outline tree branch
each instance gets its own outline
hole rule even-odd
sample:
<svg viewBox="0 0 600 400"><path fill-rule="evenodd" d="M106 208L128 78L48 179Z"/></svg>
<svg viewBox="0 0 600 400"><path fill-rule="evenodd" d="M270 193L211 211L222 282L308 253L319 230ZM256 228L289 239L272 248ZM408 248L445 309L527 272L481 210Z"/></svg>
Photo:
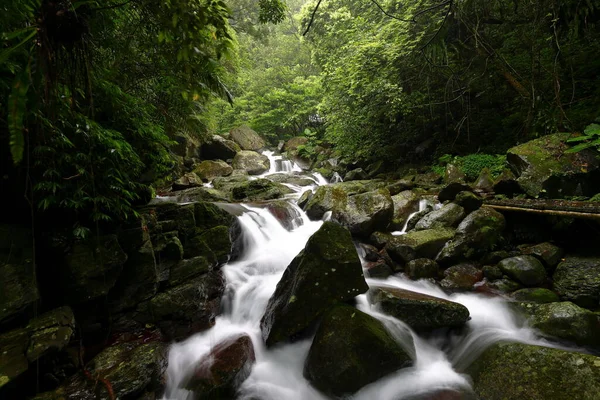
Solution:
<svg viewBox="0 0 600 400"><path fill-rule="evenodd" d="M442 5L448 5L448 9L447 10L444 18L440 26L436 32L428 41L425 45L421 47L421 51L422 51L434 41L437 37L446 23L453 6L453 0L449 0L440 4ZM430 7L429 9L425 10L422 11L416 14L414 18L423 13L423 12L430 11L434 8ZM436 5L435 8L439 7L441 5Z"/></svg>
<svg viewBox="0 0 600 400"><path fill-rule="evenodd" d="M307 27L305 31L302 36L306 36L308 33L314 21L315 16L319 8L322 1L323 0L319 0L315 8L312 13L311 18Z"/></svg>
<svg viewBox="0 0 600 400"><path fill-rule="evenodd" d="M416 16L411 20L407 20L403 19L397 17L392 14L388 13L376 0L370 0L371 2L377 6L382 13L391 18L402 22L416 23L417 22L415 18Z"/></svg>

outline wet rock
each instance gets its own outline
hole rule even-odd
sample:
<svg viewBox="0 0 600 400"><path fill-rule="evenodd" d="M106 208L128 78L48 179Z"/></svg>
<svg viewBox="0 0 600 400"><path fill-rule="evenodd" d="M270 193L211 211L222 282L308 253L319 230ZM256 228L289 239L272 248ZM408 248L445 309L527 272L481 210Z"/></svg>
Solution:
<svg viewBox="0 0 600 400"><path fill-rule="evenodd" d="M107 295L109 291L115 284L127 259L127 255L121 248L115 235L109 235L91 239L79 242L74 245L71 251L66 257L62 272L61 282L64 289L64 296L73 302L81 302Z"/></svg>
<svg viewBox="0 0 600 400"><path fill-rule="evenodd" d="M464 208L454 203L449 203L439 209L429 213L419 220L415 226L415 230L422 230L440 228L452 228L457 226L463 220L466 215Z"/></svg>
<svg viewBox="0 0 600 400"><path fill-rule="evenodd" d="M370 303L376 305L385 313L394 316L407 324L416 331L429 331L442 328L462 327L469 318L469 310L464 306L457 303L435 297L397 288L378 287L372 289L368 292L368 296Z"/></svg>
<svg viewBox="0 0 600 400"><path fill-rule="evenodd" d="M454 164L448 163L445 170L444 181L447 183L456 183L454 182L464 183L466 179L466 175L461 171L459 167Z"/></svg>
<svg viewBox="0 0 600 400"><path fill-rule="evenodd" d="M454 182L447 185L441 190L438 196L438 200L442 203L449 201L454 201L458 193L465 191L472 191L472 189L467 185L463 183L458 182Z"/></svg>
<svg viewBox="0 0 600 400"><path fill-rule="evenodd" d="M415 229L416 226L418 222L428 214L433 211L433 207L429 204L425 209L421 211L416 213L406 221L406 227L405 232L409 232Z"/></svg>
<svg viewBox="0 0 600 400"><path fill-rule="evenodd" d="M234 187L232 191L232 199L238 201L252 201L269 200L281 198L288 194L293 193L293 191L287 187L285 185L273 182L267 179L255 179L257 180L247 181Z"/></svg>
<svg viewBox="0 0 600 400"><path fill-rule="evenodd" d="M362 273L362 268L349 231L333 222L325 222L322 226L308 241L304 249L286 269L274 293L269 302L261 323L262 334L268 346L286 340L305 329L334 304L349 300L368 289Z"/></svg>
<svg viewBox="0 0 600 400"><path fill-rule="evenodd" d="M515 291L512 296L515 300L523 302L531 302L543 304L548 303L556 302L560 301L560 300L557 294L548 289L542 288L526 288Z"/></svg>
<svg viewBox="0 0 600 400"><path fill-rule="evenodd" d="M543 266L539 260L532 256L526 255L524 256L518 256L505 259L500 262L498 266L505 274L517 281L526 286L535 286L540 284L546 280L546 272Z"/></svg>
<svg viewBox="0 0 600 400"><path fill-rule="evenodd" d="M238 144L233 141L229 140L215 134L210 140L203 144L200 150L201 158L208 160L229 160L234 158L237 152L242 151Z"/></svg>
<svg viewBox="0 0 600 400"><path fill-rule="evenodd" d="M461 264L450 267L444 271L444 279L440 282L440 286L445 290L449 292L454 292L471 291L476 283L483 279L483 275L482 271L472 264Z"/></svg>
<svg viewBox="0 0 600 400"><path fill-rule="evenodd" d="M392 259L398 262L402 262L407 251L415 253L416 257L434 259L438 253L448 241L454 237L454 229L433 229L418 231L412 231L404 235L398 236L390 236L387 241L386 248Z"/></svg>
<svg viewBox="0 0 600 400"><path fill-rule="evenodd" d="M500 250L501 251L496 251L488 253L486 253L483 257L481 261L484 264L488 264L495 265L497 264L504 259L509 258L512 256L521 255L518 253L509 253L508 251Z"/></svg>
<svg viewBox="0 0 600 400"><path fill-rule="evenodd" d="M512 198L515 194L522 193L522 191L513 173L509 170L505 169L496 179L494 183L493 190L496 195L504 195Z"/></svg>
<svg viewBox="0 0 600 400"><path fill-rule="evenodd" d="M176 286L187 282L191 279L205 274L209 272L211 268L211 262L204 256L197 256L192 258L181 260L171 267L168 282L168 286Z"/></svg>
<svg viewBox="0 0 600 400"><path fill-rule="evenodd" d="M343 188L337 184L333 185L323 186L318 187L315 193L306 205L306 212L310 219L315 220L320 220L327 211L331 211L336 214L344 210L346 207L348 199L348 194Z"/></svg>
<svg viewBox="0 0 600 400"><path fill-rule="evenodd" d="M410 215L419 210L419 198L412 190L405 190L393 196L392 197L394 211L391 224L390 225L390 229L394 230L398 230L402 229L407 220Z"/></svg>
<svg viewBox="0 0 600 400"><path fill-rule="evenodd" d="M207 258L212 262L210 256L214 255L217 264L221 265L227 262L231 252L232 244L229 227L225 226L218 226L204 230L200 235L198 239L205 242L209 248L212 254L207 255Z"/></svg>
<svg viewBox="0 0 600 400"><path fill-rule="evenodd" d="M298 186L308 186L316 184L312 179L299 175L295 175L287 173L278 173L276 174L271 174L267 176L267 180L268 179L274 182L291 184Z"/></svg>
<svg viewBox="0 0 600 400"><path fill-rule="evenodd" d="M362 266L366 269L366 273L368 277L378 279L384 279L394 274L394 272L391 266L388 265L384 259L380 259L378 260L369 262Z"/></svg>
<svg viewBox="0 0 600 400"><path fill-rule="evenodd" d="M226 211L214 204L207 202L200 202L193 205L194 218L196 227L203 230L206 230L220 226L230 227L236 219Z"/></svg>
<svg viewBox="0 0 600 400"><path fill-rule="evenodd" d="M160 204L165 201L169 201L173 203L185 203L199 201L228 201L228 195L222 191L214 188L196 187L191 188L168 193L168 199L155 198L149 203L152 205Z"/></svg>
<svg viewBox="0 0 600 400"><path fill-rule="evenodd" d="M232 191L232 189L238 185L250 181L246 171L234 170L231 176L225 177L218 177L213 180L212 183L215 189L227 193ZM238 173L239 171L244 173Z"/></svg>
<svg viewBox="0 0 600 400"><path fill-rule="evenodd" d="M209 354L199 362L196 366L192 375L185 386L186 389L193 391L198 400L221 399L232 399L236 397L236 391L239 386L250 374L255 358L254 348L249 335L239 335L227 339L213 347Z"/></svg>
<svg viewBox="0 0 600 400"><path fill-rule="evenodd" d="M259 175L269 170L270 168L270 162L267 156L258 153L253 151L242 151L237 153L233 160L232 165L233 169L240 169L246 171L250 175Z"/></svg>
<svg viewBox="0 0 600 400"><path fill-rule="evenodd" d="M29 336L28 332L24 329L18 329L0 335L0 349L3 349L0 353L0 389L14 380L22 374L28 369L28 360L26 356L26 351L28 346Z"/></svg>
<svg viewBox="0 0 600 400"><path fill-rule="evenodd" d="M488 193L493 191L494 184L492 179L491 174L488 168L481 169L481 171L476 181L475 182L474 187L479 191Z"/></svg>
<svg viewBox="0 0 600 400"><path fill-rule="evenodd" d="M483 200L476 194L472 192L468 191L462 191L457 194L453 202L464 208L467 213L470 213L480 208L483 204Z"/></svg>
<svg viewBox="0 0 600 400"><path fill-rule="evenodd" d="M504 275L502 271L498 266L487 265L482 268L482 272L485 278L486 278L491 281L499 279L501 279Z"/></svg>
<svg viewBox="0 0 600 400"><path fill-rule="evenodd" d="M386 188L355 195L348 197L346 205L344 209L333 215L341 224L349 229L352 234L360 236L367 237L376 230L385 230L391 221L393 214L393 202Z"/></svg>
<svg viewBox="0 0 600 400"><path fill-rule="evenodd" d="M229 176L233 172L233 168L228 164L221 160L205 160L195 167L193 172L203 181L211 181L217 177Z"/></svg>
<svg viewBox="0 0 600 400"><path fill-rule="evenodd" d="M255 151L264 148L266 144L263 138L258 135L255 131L250 128L246 126L242 126L232 129L229 133L229 138L240 146L242 150L250 150Z"/></svg>
<svg viewBox="0 0 600 400"><path fill-rule="evenodd" d="M33 264L33 255L32 234L30 230L22 227L11 225L0 225L0 323L10 320L33 305L40 298L36 284L36 276Z"/></svg>
<svg viewBox="0 0 600 400"><path fill-rule="evenodd" d="M192 173L186 173L181 177L174 181L172 185L172 191L178 191L196 187L202 186L202 180L196 174Z"/></svg>
<svg viewBox="0 0 600 400"><path fill-rule="evenodd" d="M569 146L564 142L570 137L570 133L559 133L539 138L509 149L507 153L507 160L511 169L518 177L517 181L525 193L532 197L563 198L567 196L583 195L588 196L594 195L600 183L600 162L595 151L588 149L575 153L565 153Z"/></svg>
<svg viewBox="0 0 600 400"><path fill-rule="evenodd" d="M412 361L409 355L403 350L386 330L382 323L368 315L347 305L340 305L333 308L324 315L311 346L304 368L304 376L318 389L327 395L336 398L342 398L354 393L364 386L400 369L412 365Z"/></svg>
<svg viewBox="0 0 600 400"><path fill-rule="evenodd" d="M357 168L346 173L345 177L344 175L344 180L345 182L357 180L366 180L368 177L367 173L361 168Z"/></svg>
<svg viewBox="0 0 600 400"><path fill-rule="evenodd" d="M310 201L313 196L313 192L310 190L306 190L300 197L297 202L297 204L300 208L304 210Z"/></svg>
<svg viewBox="0 0 600 400"><path fill-rule="evenodd" d="M486 288L491 290L494 293L499 294L497 293L506 294L511 293L516 291L524 287L519 283L514 281L504 276L503 278L494 280L485 284ZM477 290L480 289L478 285Z"/></svg>
<svg viewBox="0 0 600 400"><path fill-rule="evenodd" d="M487 349L466 371L472 377L474 390L481 399L492 400L519 399L546 399L561 400L584 399L595 399L600 391L600 358L590 355L537 346L514 343L498 343Z"/></svg>
<svg viewBox="0 0 600 400"><path fill-rule="evenodd" d="M555 337L569 341L581 346L587 346L600 348L600 322L596 314L586 309L580 307L570 302L554 302L545 304L537 304L527 310L530 317L529 321L532 327L551 337Z"/></svg>
<svg viewBox="0 0 600 400"><path fill-rule="evenodd" d="M282 226L288 230L292 230L302 224L302 218L291 203L289 201L281 200L268 202L265 207L279 222Z"/></svg>
<svg viewBox="0 0 600 400"><path fill-rule="evenodd" d="M542 261L548 272L552 272L559 263L564 255L564 251L560 248L550 243L546 242L533 246L524 248L521 250L522 254L534 256Z"/></svg>
<svg viewBox="0 0 600 400"><path fill-rule="evenodd" d="M406 264L405 268L405 272L410 279L415 280L431 278L437 278L440 272L439 265L434 261L430 259L425 258L421 258L410 261Z"/></svg>
<svg viewBox="0 0 600 400"><path fill-rule="evenodd" d="M600 258L569 256L558 265L553 277L554 282L553 287L554 291L559 295L562 300L570 301L582 307L590 309L596 309L600 304Z"/></svg>
<svg viewBox="0 0 600 400"><path fill-rule="evenodd" d="M483 254L490 250L500 241L505 225L505 220L502 214L490 208L483 207L471 213L461 222L456 231L455 237L445 245L437 257L435 261L446 263L464 258L468 259L478 255Z"/></svg>

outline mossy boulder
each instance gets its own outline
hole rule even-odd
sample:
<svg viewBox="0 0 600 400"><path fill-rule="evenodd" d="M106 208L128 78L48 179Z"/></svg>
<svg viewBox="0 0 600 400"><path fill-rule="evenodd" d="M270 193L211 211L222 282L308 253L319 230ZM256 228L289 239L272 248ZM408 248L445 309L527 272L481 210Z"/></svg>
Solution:
<svg viewBox="0 0 600 400"><path fill-rule="evenodd" d="M261 323L262 334L268 346L284 341L306 329L330 307L337 303L347 301L368 290L363 274L361 264L348 230L333 222L325 222L322 226L308 241L304 249L288 266L270 299Z"/></svg>
<svg viewBox="0 0 600 400"><path fill-rule="evenodd" d="M453 229L441 228L439 229L432 229L417 231L412 231L404 235L398 236L389 236L386 245L386 249L390 255L395 261L400 262L405 261L401 254L406 254L407 248L413 251L416 257L434 259L438 253L444 246L447 242L453 238L455 233Z"/></svg>
<svg viewBox="0 0 600 400"><path fill-rule="evenodd" d="M455 328L463 326L469 318L469 312L467 308L461 304L431 296L401 289L384 287L371 288L368 294L369 302L375 305L383 312L401 320L415 330L421 332L428 332L436 329L445 328Z"/></svg>
<svg viewBox="0 0 600 400"><path fill-rule="evenodd" d="M321 219L326 212L331 211L336 214L337 214L344 210L346 207L348 199L348 194L343 187L338 184L322 186L317 188L314 194L306 204L306 212L309 218L316 220Z"/></svg>
<svg viewBox="0 0 600 400"><path fill-rule="evenodd" d="M467 213L470 213L478 209L482 206L483 202L482 198L476 194L472 192L468 191L462 191L457 194L453 202L464 208Z"/></svg>
<svg viewBox="0 0 600 400"><path fill-rule="evenodd" d="M438 195L438 200L442 203L449 201L454 201L458 193L465 191L472 191L471 187L463 183L459 182L454 182L447 185L442 189Z"/></svg>
<svg viewBox="0 0 600 400"><path fill-rule="evenodd" d="M239 386L250 374L252 366L255 361L255 354L253 345L250 337L244 334L231 337L215 345L207 356L201 359L195 367L192 375L185 386L189 390L193 391L196 399L201 400L232 399L236 397L236 391Z"/></svg>
<svg viewBox="0 0 600 400"><path fill-rule="evenodd" d="M518 256L508 258L501 261L498 266L504 273L513 279L526 286L532 287L543 283L546 279L546 270L540 261L535 257L528 255Z"/></svg>
<svg viewBox="0 0 600 400"><path fill-rule="evenodd" d="M269 170L270 168L270 162L267 156L258 153L254 151L239 151L233 159L232 166L234 169L238 169L246 171L250 175L259 175Z"/></svg>
<svg viewBox="0 0 600 400"><path fill-rule="evenodd" d="M274 174L269 174L266 178L274 182L290 184L300 186L305 186L314 185L314 180L301 175L292 174L288 173L278 173Z"/></svg>
<svg viewBox="0 0 600 400"><path fill-rule="evenodd" d="M490 400L504 400L508 399L531 400L547 399L560 400L596 400L600 391L600 358L591 355L565 351L557 349L517 343L498 343L487 349L466 371L472 378L474 391L481 399Z"/></svg>
<svg viewBox="0 0 600 400"><path fill-rule="evenodd" d="M508 169L504 169L502 173L498 176L494 182L493 190L496 195L502 195L512 197L516 194L523 192L517 181L517 180L513 173Z"/></svg>
<svg viewBox="0 0 600 400"><path fill-rule="evenodd" d="M552 272L560 262L565 252L559 247L553 244L546 242L539 244L521 249L522 254L535 256L537 258L542 261L548 272Z"/></svg>
<svg viewBox="0 0 600 400"><path fill-rule="evenodd" d="M491 174L488 168L483 168L480 173L474 184L475 189L481 192L492 192L494 184Z"/></svg>
<svg viewBox="0 0 600 400"><path fill-rule="evenodd" d="M202 186L203 183L201 178L197 175L193 173L185 173L185 174L173 182L172 187L172 191L179 191L197 187Z"/></svg>
<svg viewBox="0 0 600 400"><path fill-rule="evenodd" d="M450 163L446 165L444 176L444 181L447 183L452 183L457 182L464 183L466 179L466 175L462 171L457 165Z"/></svg>
<svg viewBox="0 0 600 400"><path fill-rule="evenodd" d="M551 337L563 339L574 343L581 346L587 346L595 348L600 348L600 321L597 315L590 311L580 307L570 302L553 302L545 304L537 304L525 308L526 312L530 315L529 322L532 327Z"/></svg>
<svg viewBox="0 0 600 400"><path fill-rule="evenodd" d="M213 137L201 146L200 153L201 158L207 160L228 160L233 159L237 152L241 151L240 146L232 140L228 140L215 134Z"/></svg>
<svg viewBox="0 0 600 400"><path fill-rule="evenodd" d="M463 263L450 267L444 271L444 279L440 282L440 286L445 290L449 292L458 292L471 291L476 283L481 281L483 278L483 272L473 264Z"/></svg>
<svg viewBox="0 0 600 400"><path fill-rule="evenodd" d="M505 225L505 220L503 215L492 209L487 207L482 207L468 215L458 226L455 237L445 245L437 257L437 261L443 263L447 263L465 258L469 259L478 255L482 255L494 248L501 238Z"/></svg>
<svg viewBox="0 0 600 400"><path fill-rule="evenodd" d="M254 201L269 200L281 198L288 194L294 193L291 189L282 184L273 182L267 179L260 179L246 181L232 188L232 199L236 201Z"/></svg>
<svg viewBox="0 0 600 400"><path fill-rule="evenodd" d="M516 291L512 294L512 298L518 301L523 302L532 302L542 304L556 302L560 301L558 295L552 291L548 289L542 288L525 288Z"/></svg>
<svg viewBox="0 0 600 400"><path fill-rule="evenodd" d="M557 266L556 270L553 275L553 289L563 300L572 302L582 307L590 309L597 309L600 305L600 258L594 257L585 257L569 256Z"/></svg>
<svg viewBox="0 0 600 400"><path fill-rule="evenodd" d="M341 224L349 229L351 233L358 236L367 237L376 230L385 230L391 221L393 214L393 203L390 195L386 188L355 195L348 197L345 208L333 214L333 217L338 220Z"/></svg>
<svg viewBox="0 0 600 400"><path fill-rule="evenodd" d="M419 220L415 226L415 230L421 230L439 228L450 228L457 227L459 223L463 220L466 215L464 208L457 204L453 203L448 203L439 209L429 213Z"/></svg>
<svg viewBox="0 0 600 400"><path fill-rule="evenodd" d="M372 383L385 376L398 370L412 365L412 360L406 351L399 346L380 321L352 307L345 305L338 305L329 310L323 317L311 346L304 368L304 376L318 389L325 394L334 398L345 398L366 385Z"/></svg>
<svg viewBox="0 0 600 400"><path fill-rule="evenodd" d="M431 278L437 278L440 272L440 268L438 264L433 260L425 258L419 258L421 259L410 260L406 265L404 269L406 274L410 279L415 280Z"/></svg>
<svg viewBox="0 0 600 400"><path fill-rule="evenodd" d="M195 167L193 171L201 180L206 181L212 181L215 177L229 176L233 171L233 167L221 160L205 160Z"/></svg>
<svg viewBox="0 0 600 400"><path fill-rule="evenodd" d="M346 182L358 180L366 180L368 177L367 173L361 168L356 168L346 173L344 177L344 181Z"/></svg>
<svg viewBox="0 0 600 400"><path fill-rule="evenodd" d="M264 148L266 144L265 140L261 137L253 130L247 126L241 126L231 130L229 133L229 138L240 146L242 150L250 150L255 151Z"/></svg>
<svg viewBox="0 0 600 400"><path fill-rule="evenodd" d="M590 196L595 194L600 184L600 162L595 151L588 149L575 153L566 153L568 146L565 142L570 137L570 133L558 133L539 138L509 149L507 153L507 160L511 169L517 177L517 181L525 193L532 197L561 198L578 195Z"/></svg>
<svg viewBox="0 0 600 400"><path fill-rule="evenodd" d="M418 211L419 207L419 198L415 192L410 190L406 190L392 196L393 206L393 214L392 221L389 228L392 230L401 230L404 226L409 216L413 213Z"/></svg>

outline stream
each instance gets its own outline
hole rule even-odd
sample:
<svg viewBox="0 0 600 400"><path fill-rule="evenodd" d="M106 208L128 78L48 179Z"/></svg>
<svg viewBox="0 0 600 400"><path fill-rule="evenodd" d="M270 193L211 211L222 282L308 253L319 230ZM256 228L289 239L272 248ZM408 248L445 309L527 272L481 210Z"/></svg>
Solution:
<svg viewBox="0 0 600 400"><path fill-rule="evenodd" d="M244 211L238 218L241 226L244 253L238 259L223 266L227 286L223 301L223 311L212 328L173 345L170 350L168 361L166 400L192 400L192 393L182 388L197 363L210 352L213 346L229 337L243 333L252 338L256 356L256 362L249 377L240 387L238 399L285 400L313 400L328 399L310 385L303 375L303 368L312 340L304 340L267 349L261 336L260 323L268 302L287 266L304 247L309 238L322 225L322 221L311 221L295 202L301 193L327 183L321 175L308 175L315 185L293 188L297 193L290 198L296 215L291 230L287 230L267 209L243 205ZM471 293L447 294L428 281L411 281L402 277L395 276L385 279L367 279L368 286L387 286L405 289L446 299L462 304L468 308L471 318L460 334L437 336L425 338L418 335L401 321L379 312L370 305L365 294L357 297L357 308L382 321L391 334L416 361L412 367L403 369L363 388L351 398L357 400L399 400L447 389L467 392L471 390L469 377L459 373L489 346L499 341L511 341L550 346L513 314L504 300ZM271 152L264 152L271 160L271 169L266 175L273 173L299 173L300 168L289 160L285 160ZM393 234L404 234L402 230Z"/></svg>

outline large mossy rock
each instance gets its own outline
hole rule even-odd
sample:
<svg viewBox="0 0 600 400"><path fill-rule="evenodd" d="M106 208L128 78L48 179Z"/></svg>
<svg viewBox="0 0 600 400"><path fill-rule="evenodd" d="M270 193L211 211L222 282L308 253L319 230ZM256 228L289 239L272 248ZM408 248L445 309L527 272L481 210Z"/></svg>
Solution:
<svg viewBox="0 0 600 400"><path fill-rule="evenodd" d="M127 259L127 255L119 245L116 235L107 235L76 243L66 256L60 280L64 290L63 295L70 301L76 303L90 300L106 295L115 284Z"/></svg>
<svg viewBox="0 0 600 400"><path fill-rule="evenodd" d="M529 322L533 328L537 329L546 335L557 338L567 340L581 346L587 346L596 348L600 348L600 321L597 315L590 311L580 307L570 302L552 302L554 303L529 305L523 308L530 316Z"/></svg>
<svg viewBox="0 0 600 400"><path fill-rule="evenodd" d="M462 263L457 265L452 266L444 271L444 279L440 282L440 286L447 292L464 292L473 290L475 284L483 279L483 271L478 268L474 265L469 263Z"/></svg>
<svg viewBox="0 0 600 400"><path fill-rule="evenodd" d="M591 196L595 194L600 184L600 162L595 151L589 149L575 153L566 153L568 146L564 143L569 137L570 133L559 133L539 138L509 149L507 153L507 160L512 170L518 178L517 181L525 193L533 197L562 198L566 196L582 195Z"/></svg>
<svg viewBox="0 0 600 400"><path fill-rule="evenodd" d="M204 181L212 181L215 177L229 176L233 172L233 168L228 164L221 160L205 160L195 167L193 172L201 179Z"/></svg>
<svg viewBox="0 0 600 400"><path fill-rule="evenodd" d="M521 250L522 254L535 256L537 258L542 261L544 265L549 272L554 270L561 260L564 254L563 249L553 244L546 242L528 247L526 247Z"/></svg>
<svg viewBox="0 0 600 400"><path fill-rule="evenodd" d="M512 294L512 298L518 301L523 302L530 302L542 304L556 302L560 301L558 295L552 291L548 289L542 288L525 288L516 291Z"/></svg>
<svg viewBox="0 0 600 400"><path fill-rule="evenodd" d="M252 342L248 335L239 335L227 339L213 347L209 354L202 359L196 366L192 375L185 386L189 390L194 391L195 399L205 400L232 399L236 397L236 390L250 374L252 366L255 361L255 354Z"/></svg>
<svg viewBox="0 0 600 400"><path fill-rule="evenodd" d="M418 231L413 231L401 236L384 235L386 243L385 247L391 257L395 261L403 264L416 258L425 258L434 259L438 253L444 246L447 242L453 238L455 233L453 229L441 228L443 229L433 229ZM412 258L407 255L414 254Z"/></svg>
<svg viewBox="0 0 600 400"><path fill-rule="evenodd" d="M418 211L419 207L419 198L415 192L410 190L404 190L392 197L393 205L393 214L392 221L390 225L390 230L401 230L411 214Z"/></svg>
<svg viewBox="0 0 600 400"><path fill-rule="evenodd" d="M334 213L333 217L338 220L341 224L349 229L352 234L364 237L368 237L372 233L377 230L385 230L391 221L393 214L393 203L390 195L387 189L379 189L379 190L358 194L348 197L345 208L337 213Z"/></svg>
<svg viewBox="0 0 600 400"><path fill-rule="evenodd" d="M405 350L400 346L388 332L380 321L354 308L346 305L339 305L328 311L323 317L314 339L304 366L304 376L318 389L327 395L336 398L344 398L354 393L366 385L372 383L385 376L398 370L412 365L412 360Z"/></svg>
<svg viewBox="0 0 600 400"><path fill-rule="evenodd" d="M570 301L582 307L593 309L600 307L600 258L594 257L581 257L569 256L557 266L555 273L553 275L553 289L563 300Z"/></svg>
<svg viewBox="0 0 600 400"><path fill-rule="evenodd" d="M502 272L511 278L524 285L530 287L539 285L546 280L546 270L540 261L535 257L528 255L512 257L502 260L498 265Z"/></svg>
<svg viewBox="0 0 600 400"><path fill-rule="evenodd" d="M22 227L11 225L0 225L0 323L17 316L21 312L31 307L39 298L39 293L36 284L36 276L33 263L33 253L32 234L31 230Z"/></svg>
<svg viewBox="0 0 600 400"><path fill-rule="evenodd" d="M258 135L255 131L250 128L246 126L241 126L231 130L229 133L229 137L236 143L240 146L242 150L250 150L255 151L264 148L266 144L263 138Z"/></svg>
<svg viewBox="0 0 600 400"><path fill-rule="evenodd" d="M270 168L270 162L267 156L258 153L254 151L240 151L235 156L232 163L232 167L237 170L242 170L246 171L250 175L259 175L269 170Z"/></svg>
<svg viewBox="0 0 600 400"><path fill-rule="evenodd" d="M402 289L383 287L371 288L368 294L369 302L375 305L385 313L394 316L408 325L415 330L421 332L428 332L436 329L445 328L457 328L463 326L469 318L469 312L467 308L461 304L431 296Z"/></svg>
<svg viewBox="0 0 600 400"><path fill-rule="evenodd" d="M466 371L472 377L474 390L480 399L491 400L505 400L509 399L530 400L550 399L555 400L596 400L600 391L600 358L595 356L556 349L516 343L498 343L486 350Z"/></svg>
<svg viewBox="0 0 600 400"><path fill-rule="evenodd" d="M282 198L286 195L294 192L291 189L284 185L279 183L273 182L267 179L255 179L257 180L245 181L232 188L232 199L235 201L255 201L270 200Z"/></svg>
<svg viewBox="0 0 600 400"><path fill-rule="evenodd" d="M462 258L471 258L475 256L484 254L490 250L500 241L505 225L505 220L503 215L493 209L486 207L482 207L468 215L458 226L455 237L445 245L437 257L437 262L446 263L459 260Z"/></svg>
<svg viewBox="0 0 600 400"><path fill-rule="evenodd" d="M199 176L193 173L185 173L185 174L173 182L172 187L172 191L179 191L197 187L202 186L203 182Z"/></svg>
<svg viewBox="0 0 600 400"><path fill-rule="evenodd" d="M440 268L438 264L433 260L425 258L420 258L409 261L406 265L404 269L406 274L410 279L415 280L431 278L437 278L440 272Z"/></svg>
<svg viewBox="0 0 600 400"><path fill-rule="evenodd" d="M318 187L314 195L310 199L306 205L305 209L308 217L314 220L317 220L322 218L326 212L330 211L337 214L345 209L348 201L348 194L342 186L335 184Z"/></svg>
<svg viewBox="0 0 600 400"><path fill-rule="evenodd" d="M202 159L211 160L229 160L234 158L237 152L242 151L239 145L233 141L229 140L215 134L211 139L202 145L200 151L200 155Z"/></svg>
<svg viewBox="0 0 600 400"><path fill-rule="evenodd" d="M347 301L368 290L363 274L361 264L348 230L333 222L325 222L322 226L308 241L304 249L288 266L270 299L261 323L262 334L268 346L286 340L307 328L330 307L337 303Z"/></svg>
<svg viewBox="0 0 600 400"><path fill-rule="evenodd" d="M457 227L460 222L465 218L466 214L464 208L457 204L453 203L449 203L437 210L430 212L418 221L415 226L415 230L422 230L438 228L452 228Z"/></svg>

